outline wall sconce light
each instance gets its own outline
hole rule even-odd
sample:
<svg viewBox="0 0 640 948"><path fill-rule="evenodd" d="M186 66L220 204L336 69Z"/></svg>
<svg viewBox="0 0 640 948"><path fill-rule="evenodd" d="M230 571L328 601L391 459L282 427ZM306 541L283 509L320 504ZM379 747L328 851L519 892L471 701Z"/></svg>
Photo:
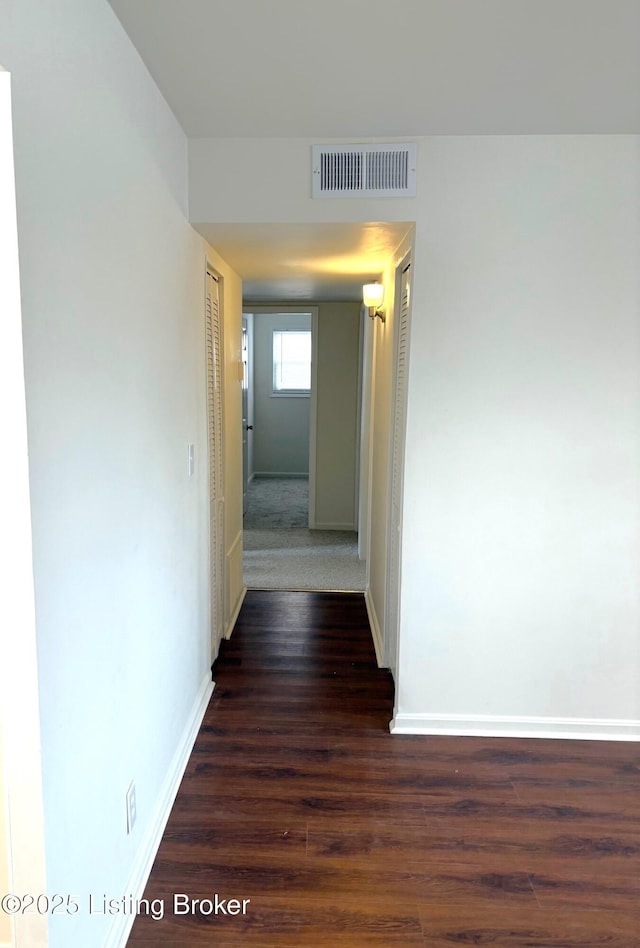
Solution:
<svg viewBox="0 0 640 948"><path fill-rule="evenodd" d="M379 317L384 324L386 316L381 308L384 296L384 288L383 284L377 283L363 285L363 303L368 309L368 313L371 318Z"/></svg>

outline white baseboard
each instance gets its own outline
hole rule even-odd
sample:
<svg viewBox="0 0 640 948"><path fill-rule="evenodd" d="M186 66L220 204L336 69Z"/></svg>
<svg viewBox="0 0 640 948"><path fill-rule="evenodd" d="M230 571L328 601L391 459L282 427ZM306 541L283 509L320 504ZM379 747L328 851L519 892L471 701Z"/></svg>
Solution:
<svg viewBox="0 0 640 948"><path fill-rule="evenodd" d="M208 672L202 683L160 793L155 814L146 838L141 844L128 883L124 890L127 895L131 894L134 900L141 899L158 849L199 729L207 707L215 686ZM129 936L135 920L135 913L115 915L103 948L125 948Z"/></svg>
<svg viewBox="0 0 640 948"><path fill-rule="evenodd" d="M618 741L640 741L640 721L634 720L493 716L475 715L463 715L411 714L397 713L389 725L392 734L468 736L489 737L517 737Z"/></svg>
<svg viewBox="0 0 640 948"><path fill-rule="evenodd" d="M235 608L230 618L228 626L225 632L225 638L230 639L236 622L247 592L247 587L243 585Z"/></svg>
<svg viewBox="0 0 640 948"><path fill-rule="evenodd" d="M372 638L379 668L386 667L384 663L384 650L382 636L374 604L371 595L370 588L368 585L365 591L365 601L367 612L372 634Z"/></svg>
<svg viewBox="0 0 640 948"><path fill-rule="evenodd" d="M309 479L309 472L260 472L256 471L253 476L257 479L278 478L302 478Z"/></svg>
<svg viewBox="0 0 640 948"><path fill-rule="evenodd" d="M310 523L310 529L321 530L355 532L356 528L354 523L325 523L314 521L312 527Z"/></svg>

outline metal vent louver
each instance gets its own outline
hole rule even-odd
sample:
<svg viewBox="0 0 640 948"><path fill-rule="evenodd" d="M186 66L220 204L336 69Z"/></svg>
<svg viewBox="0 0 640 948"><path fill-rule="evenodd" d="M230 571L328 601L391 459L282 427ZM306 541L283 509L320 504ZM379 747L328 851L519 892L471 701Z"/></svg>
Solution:
<svg viewBox="0 0 640 948"><path fill-rule="evenodd" d="M417 147L415 143L319 145L312 147L312 196L333 198L402 196L413 197L416 193L416 159Z"/></svg>

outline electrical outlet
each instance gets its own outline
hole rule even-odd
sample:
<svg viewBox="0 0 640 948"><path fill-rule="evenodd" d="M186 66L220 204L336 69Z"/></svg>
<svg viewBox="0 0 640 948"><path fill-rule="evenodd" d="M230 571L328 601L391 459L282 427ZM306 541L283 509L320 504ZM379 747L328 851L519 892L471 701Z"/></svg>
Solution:
<svg viewBox="0 0 640 948"><path fill-rule="evenodd" d="M127 834L131 834L135 824L137 816L136 794L134 781L132 781L126 793L126 807L127 829Z"/></svg>

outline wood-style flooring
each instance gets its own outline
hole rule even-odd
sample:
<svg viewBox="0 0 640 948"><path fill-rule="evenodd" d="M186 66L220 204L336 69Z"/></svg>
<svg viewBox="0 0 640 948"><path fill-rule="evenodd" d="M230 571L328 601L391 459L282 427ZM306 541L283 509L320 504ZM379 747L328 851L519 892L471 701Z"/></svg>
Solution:
<svg viewBox="0 0 640 948"><path fill-rule="evenodd" d="M149 879L145 898L164 900L164 918L137 917L128 948L188 948L236 946L430 946L474 945L616 948L640 946L640 751L636 743L390 736L393 688L389 674L377 668L362 595L249 591L231 640L224 643L214 669L215 689ZM172 913L175 892L196 899L238 900L231 914Z"/></svg>

